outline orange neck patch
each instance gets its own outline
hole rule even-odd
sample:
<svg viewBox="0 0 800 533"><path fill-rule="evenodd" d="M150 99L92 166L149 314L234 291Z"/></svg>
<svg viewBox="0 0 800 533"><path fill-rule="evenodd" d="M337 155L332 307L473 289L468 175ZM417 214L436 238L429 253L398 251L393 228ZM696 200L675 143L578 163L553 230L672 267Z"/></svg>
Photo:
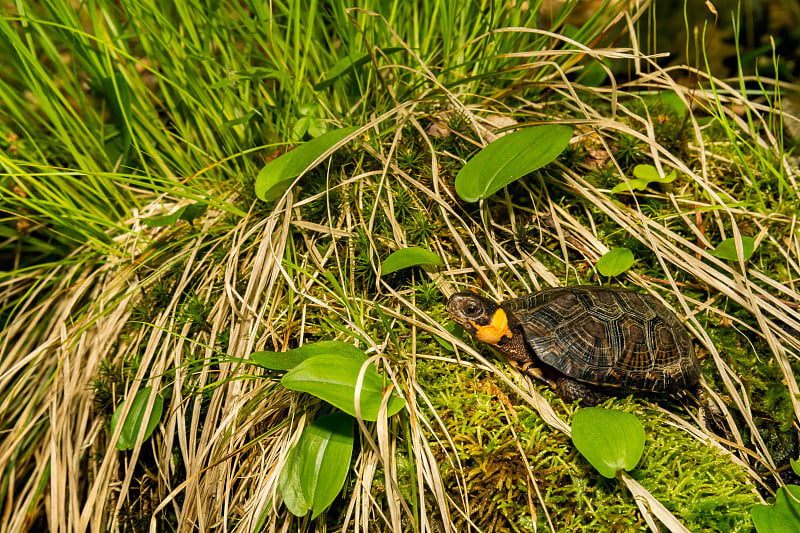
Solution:
<svg viewBox="0 0 800 533"><path fill-rule="evenodd" d="M494 314L490 323L484 326L478 326L474 321L470 321L472 325L476 328L476 337L483 342L494 345L498 344L502 337L506 336L511 339L514 336L508 326L508 318L502 308L498 308Z"/></svg>

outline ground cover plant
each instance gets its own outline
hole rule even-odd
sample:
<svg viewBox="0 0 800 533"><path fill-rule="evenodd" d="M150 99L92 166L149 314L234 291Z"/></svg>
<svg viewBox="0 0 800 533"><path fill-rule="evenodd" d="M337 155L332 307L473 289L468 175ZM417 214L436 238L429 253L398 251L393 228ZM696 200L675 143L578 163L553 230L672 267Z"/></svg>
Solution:
<svg viewBox="0 0 800 533"><path fill-rule="evenodd" d="M79 6L53 1L7 5L0 20L0 211L0 530L170 530L523 531L603 530L754 531L751 510L779 499L782 513L797 481L789 461L798 458L798 260L796 140L786 133L798 119L776 111L793 87L764 77L716 78L701 66L666 69L640 46L651 6L610 5L590 17L501 2L363 3L358 9L336 2L170 4L88 2ZM449 323L444 306L448 295L470 287L498 300L548 287L582 283L627 286L663 299L686 323L702 361L705 395L716 408L703 413L704 399L619 394L601 405L635 415L645 429L643 456L604 477L574 447L569 430L578 409L499 359ZM496 175L470 195L457 177L487 144L541 126L558 126L566 144L511 180Z"/></svg>

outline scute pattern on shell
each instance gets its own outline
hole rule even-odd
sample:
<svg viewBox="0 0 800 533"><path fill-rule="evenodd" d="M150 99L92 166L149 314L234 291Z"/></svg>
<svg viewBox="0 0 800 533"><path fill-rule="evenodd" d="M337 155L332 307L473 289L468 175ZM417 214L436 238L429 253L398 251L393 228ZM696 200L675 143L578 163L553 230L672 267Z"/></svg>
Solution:
<svg viewBox="0 0 800 533"><path fill-rule="evenodd" d="M527 342L541 360L567 376L587 383L621 387L628 389L670 393L689 388L699 382L700 368L690 339L683 325L675 314L654 297L625 289L590 286L574 286L549 289L502 303L503 309L514 316L523 328Z"/></svg>

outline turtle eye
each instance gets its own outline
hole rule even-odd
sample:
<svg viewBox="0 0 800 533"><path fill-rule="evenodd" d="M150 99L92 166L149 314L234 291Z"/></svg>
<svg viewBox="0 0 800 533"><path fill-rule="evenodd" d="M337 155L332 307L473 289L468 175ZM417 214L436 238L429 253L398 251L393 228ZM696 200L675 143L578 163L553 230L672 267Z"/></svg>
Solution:
<svg viewBox="0 0 800 533"><path fill-rule="evenodd" d="M481 307L477 302L469 301L463 306L462 310L465 315L471 317L477 317L483 313L482 305Z"/></svg>

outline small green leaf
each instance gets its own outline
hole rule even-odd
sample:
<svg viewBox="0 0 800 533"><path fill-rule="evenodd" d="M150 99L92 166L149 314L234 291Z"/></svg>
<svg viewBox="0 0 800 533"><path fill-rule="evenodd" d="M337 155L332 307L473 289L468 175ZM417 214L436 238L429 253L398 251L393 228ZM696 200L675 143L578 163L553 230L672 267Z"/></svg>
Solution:
<svg viewBox="0 0 800 533"><path fill-rule="evenodd" d="M603 255L597 263L597 269L602 275L611 277L619 275L628 270L633 264L635 260L632 252L627 248L613 248Z"/></svg>
<svg viewBox="0 0 800 533"><path fill-rule="evenodd" d="M736 243L734 238L728 238L722 242L713 250L708 251L710 254L722 259L733 261L738 261L738 256L736 248ZM742 245L744 256L744 261L749 260L754 253L755 243L753 238L748 236L742 236Z"/></svg>
<svg viewBox="0 0 800 533"><path fill-rule="evenodd" d="M356 131L357 127L349 127L335 130L322 135L291 150L265 165L256 178L255 191L258 198L265 201L271 201L280 197L296 178L321 162L321 156Z"/></svg>
<svg viewBox="0 0 800 533"><path fill-rule="evenodd" d="M800 476L800 461L796 460L790 458L790 464L792 469L795 474L795 475Z"/></svg>
<svg viewBox="0 0 800 533"><path fill-rule="evenodd" d="M568 145L572 135L572 129L562 125L545 125L524 128L500 137L480 151L466 163L456 176L455 187L457 193L465 202L474 202L492 195L507 185L554 160Z"/></svg>
<svg viewBox="0 0 800 533"><path fill-rule="evenodd" d="M318 118L314 118L309 122L308 133L313 138L319 137L327 133L328 129L328 125L325 121Z"/></svg>
<svg viewBox="0 0 800 533"><path fill-rule="evenodd" d="M645 432L641 423L635 415L622 411L593 407L580 409L575 413L572 423L572 441L578 450L604 477L614 478L619 470L631 470L637 465L643 453L645 440Z"/></svg>
<svg viewBox="0 0 800 533"><path fill-rule="evenodd" d="M357 379L363 363L352 358L329 354L316 356L306 360L297 365L282 378L281 384L292 390L310 393L355 417L355 395ZM374 366L370 364L366 368L362 385L360 399L361 416L365 421L376 421L384 390L384 380L378 373ZM388 401L387 416L393 416L404 407L404 399L394 396Z"/></svg>
<svg viewBox="0 0 800 533"><path fill-rule="evenodd" d="M208 205L203 203L194 203L186 206L185 207L179 218L191 224L198 218L204 214L207 209Z"/></svg>
<svg viewBox="0 0 800 533"><path fill-rule="evenodd" d="M286 71L281 71L265 67L255 67L249 69L236 72L235 75L227 77L222 81L211 86L212 89L223 86L227 86L233 83L238 83L242 80L257 81L268 79L276 80L283 83L288 83L293 77Z"/></svg>
<svg viewBox="0 0 800 533"><path fill-rule="evenodd" d="M447 320L444 325L444 328L454 336L460 340L463 340L465 331L462 327L452 320ZM434 334L433 337L437 342L441 346L445 349L451 352L455 351L452 344L444 339Z"/></svg>
<svg viewBox="0 0 800 533"><path fill-rule="evenodd" d="M444 263L438 255L428 250L418 247L413 246L398 250L390 254L381 264L381 274L385 275L408 267L426 264L440 265Z"/></svg>
<svg viewBox="0 0 800 533"><path fill-rule="evenodd" d="M161 227L175 224L179 220L184 220L192 224L196 218L202 216L208 208L207 204L195 203L181 207L169 215L163 215L148 217L141 220L149 227Z"/></svg>
<svg viewBox="0 0 800 533"><path fill-rule="evenodd" d="M316 104L306 103L308 104L302 104L298 106L298 112L301 116L306 117L312 117L317 115L319 108Z"/></svg>
<svg viewBox="0 0 800 533"><path fill-rule="evenodd" d="M623 182L613 187L611 192L615 194L622 192L630 192L634 190L644 190L652 183L658 183L667 184L672 182L677 178L677 174L674 170L662 178L655 167L651 165L640 164L634 167L633 173L636 177Z"/></svg>
<svg viewBox="0 0 800 533"><path fill-rule="evenodd" d="M138 435L144 432L142 442L150 437L160 420L163 410L163 400L160 395L156 394L150 416L145 427L143 428L144 416L152 389L152 387L146 387L139 390L133 399L132 405L123 425L119 439L116 444L117 449L122 451L134 448ZM111 425L111 433L115 431L127 401L127 398L117 408L112 416Z"/></svg>
<svg viewBox="0 0 800 533"><path fill-rule="evenodd" d="M653 182L658 183L667 184L673 182L677 177L676 171L672 170L662 178L658 173L657 169L654 166L645 164L639 164L634 167L633 173L637 178L645 180L649 183Z"/></svg>
<svg viewBox="0 0 800 533"><path fill-rule="evenodd" d="M313 519L329 506L340 492L344 484L350 465L354 440L353 433L353 418L342 413L332 413L321 416L304 430L297 444L290 452L285 465L279 476L279 486L285 503L290 512L297 516L303 516L311 509Z"/></svg>
<svg viewBox="0 0 800 533"><path fill-rule="evenodd" d="M647 188L648 182L644 180L640 179L632 178L622 182L614 186L611 190L612 194L616 194L624 192L631 192L635 190L644 190Z"/></svg>
<svg viewBox="0 0 800 533"><path fill-rule="evenodd" d="M294 142L300 142L303 138L308 130L311 119L307 116L303 116L295 122L291 135L291 140Z"/></svg>
<svg viewBox="0 0 800 533"><path fill-rule="evenodd" d="M337 355L350 358L362 364L368 357L362 350L350 344L339 341L321 341L283 352L273 352L267 351L255 352L251 354L251 361L267 369L283 371L292 369L302 362L312 357L320 355Z"/></svg>
<svg viewBox="0 0 800 533"><path fill-rule="evenodd" d="M800 530L800 502L795 500L800 500L800 487L793 485L778 488L776 495L776 501L774 505L756 505L751 510L751 517L758 533L795 533Z"/></svg>
<svg viewBox="0 0 800 533"><path fill-rule="evenodd" d="M156 216L148 217L142 220L143 223L149 227L159 227L171 225L176 223L181 215L185 209L185 206L180 208L174 212L168 215L160 215Z"/></svg>

